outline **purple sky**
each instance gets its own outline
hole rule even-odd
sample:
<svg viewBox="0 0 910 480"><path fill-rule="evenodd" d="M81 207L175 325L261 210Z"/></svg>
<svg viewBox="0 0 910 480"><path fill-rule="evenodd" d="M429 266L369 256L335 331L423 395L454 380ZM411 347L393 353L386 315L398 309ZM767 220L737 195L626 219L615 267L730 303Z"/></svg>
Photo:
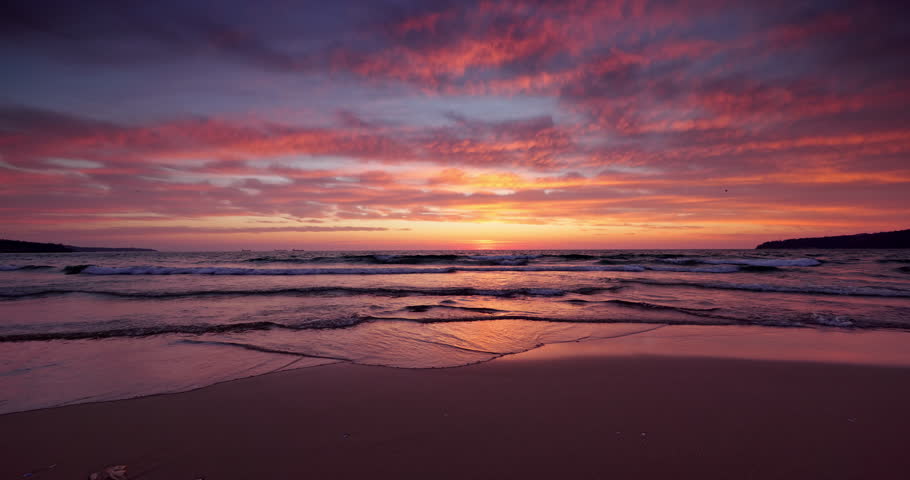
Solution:
<svg viewBox="0 0 910 480"><path fill-rule="evenodd" d="M764 240L909 228L910 205L910 12L899 2L543 1L151 1L6 1L0 8L0 237L90 245L132 245L166 249L579 248L749 248Z"/></svg>

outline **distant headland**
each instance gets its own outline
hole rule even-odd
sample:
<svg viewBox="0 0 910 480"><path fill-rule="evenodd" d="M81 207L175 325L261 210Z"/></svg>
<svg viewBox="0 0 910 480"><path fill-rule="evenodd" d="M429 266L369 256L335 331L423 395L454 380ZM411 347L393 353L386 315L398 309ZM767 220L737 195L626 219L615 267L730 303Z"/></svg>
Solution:
<svg viewBox="0 0 910 480"><path fill-rule="evenodd" d="M152 249L134 248L116 248L94 247L82 247L51 243L42 243L0 239L0 253L57 253L80 252L105 252L128 251L157 251Z"/></svg>
<svg viewBox="0 0 910 480"><path fill-rule="evenodd" d="M910 229L898 231L824 237L805 238L771 241L758 245L756 249L891 249L910 248Z"/></svg>

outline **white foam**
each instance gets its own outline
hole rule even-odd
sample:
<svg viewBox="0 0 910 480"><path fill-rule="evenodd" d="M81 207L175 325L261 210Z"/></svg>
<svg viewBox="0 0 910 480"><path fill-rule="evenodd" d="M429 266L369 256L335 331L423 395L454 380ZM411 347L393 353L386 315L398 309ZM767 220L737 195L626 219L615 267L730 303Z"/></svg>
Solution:
<svg viewBox="0 0 910 480"><path fill-rule="evenodd" d="M821 325L844 328L854 327L854 322L845 316L837 315L812 313L812 318L815 323Z"/></svg>

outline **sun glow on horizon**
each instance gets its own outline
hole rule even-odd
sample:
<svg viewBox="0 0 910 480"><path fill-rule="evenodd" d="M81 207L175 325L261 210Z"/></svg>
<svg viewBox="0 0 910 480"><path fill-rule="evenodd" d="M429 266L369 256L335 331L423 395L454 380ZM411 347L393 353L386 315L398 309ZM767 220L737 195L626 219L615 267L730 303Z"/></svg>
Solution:
<svg viewBox="0 0 910 480"><path fill-rule="evenodd" d="M51 16L30 1L13 7L3 94L10 100L0 108L0 219L15 239L101 246L135 245L168 250L234 248L379 249L750 248L766 240L904 229L910 216L910 80L895 65L903 63L904 18L883 2L716 5L707 10L676 0L629 9L602 2L479 1L449 2L402 0L400 9L362 8L363 0L346 0L319 6L327 14L307 17L293 3L268 1L254 14L231 4L207 13L214 21L199 23L196 10L179 2L126 7L116 14L90 6ZM137 18L159 19L169 26L166 38Z"/></svg>
<svg viewBox="0 0 910 480"><path fill-rule="evenodd" d="M510 241L483 239L471 240L471 250L502 250L517 249L511 246L515 243Z"/></svg>

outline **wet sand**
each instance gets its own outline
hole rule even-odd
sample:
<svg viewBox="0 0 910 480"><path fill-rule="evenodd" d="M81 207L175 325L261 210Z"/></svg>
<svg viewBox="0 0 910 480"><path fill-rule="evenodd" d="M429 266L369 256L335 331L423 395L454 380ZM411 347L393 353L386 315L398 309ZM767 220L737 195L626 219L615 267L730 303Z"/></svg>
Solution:
<svg viewBox="0 0 910 480"><path fill-rule="evenodd" d="M910 367L624 354L604 356L574 345L556 345L478 365L447 369L414 370L339 364L282 372L224 383L189 392L102 403L77 405L0 416L0 478L79 479L109 464L128 464L130 478L156 479L427 478L693 478L906 479L910 468L905 439L910 427Z"/></svg>

